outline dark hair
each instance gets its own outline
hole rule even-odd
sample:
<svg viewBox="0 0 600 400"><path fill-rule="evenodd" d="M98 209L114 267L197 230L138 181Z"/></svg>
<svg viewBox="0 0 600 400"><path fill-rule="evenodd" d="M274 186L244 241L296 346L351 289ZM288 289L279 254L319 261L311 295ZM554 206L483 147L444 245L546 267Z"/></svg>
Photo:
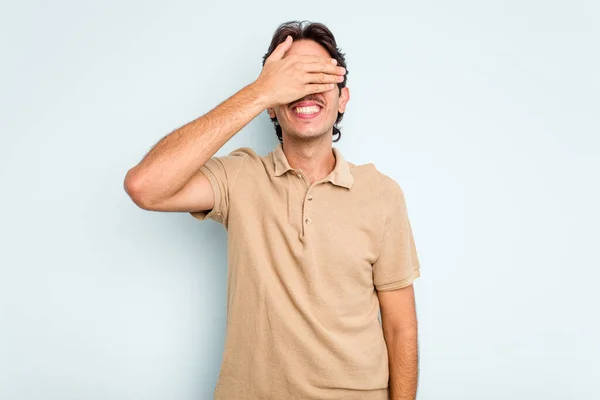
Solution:
<svg viewBox="0 0 600 400"><path fill-rule="evenodd" d="M267 52L263 57L262 64L264 66L266 60L280 43L284 42L288 35L295 41L303 39L307 40L311 40L321 45L327 50L331 57L337 60L337 65L346 68L346 73L342 82L337 83L340 93L342 88L346 86L348 72L345 59L345 55L337 46L334 35L324 24L305 21L290 21L282 24L276 29ZM339 141L341 137L341 133L340 128L336 126L343 119L343 113L338 112L338 115L333 127L333 136L339 136L332 141L335 142ZM274 124L277 137L281 143L283 140L281 127L276 118L270 118Z"/></svg>

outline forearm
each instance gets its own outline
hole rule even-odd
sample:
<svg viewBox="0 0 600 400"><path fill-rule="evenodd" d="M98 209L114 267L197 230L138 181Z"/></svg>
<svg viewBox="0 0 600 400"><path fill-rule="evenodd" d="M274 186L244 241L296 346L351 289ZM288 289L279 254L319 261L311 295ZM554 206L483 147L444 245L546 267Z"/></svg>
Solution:
<svg viewBox="0 0 600 400"><path fill-rule="evenodd" d="M188 123L169 134L159 141L147 154L138 165L129 170L125 179L125 187L134 187L142 197L158 200L170 197L179 191L208 159L212 157L225 143L267 107L263 94L254 84L250 84L239 91L206 114Z"/></svg>
<svg viewBox="0 0 600 400"><path fill-rule="evenodd" d="M418 339L417 328L408 332L400 332L388 333L385 337L388 350L389 366L389 378L390 400L414 400L416 397L418 378Z"/></svg>

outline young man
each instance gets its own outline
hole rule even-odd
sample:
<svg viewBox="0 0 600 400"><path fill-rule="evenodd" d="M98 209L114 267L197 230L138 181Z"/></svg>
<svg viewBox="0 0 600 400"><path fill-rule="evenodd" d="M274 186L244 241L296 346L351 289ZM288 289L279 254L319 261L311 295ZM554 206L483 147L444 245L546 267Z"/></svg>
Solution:
<svg viewBox="0 0 600 400"><path fill-rule="evenodd" d="M208 113L166 136L126 175L125 188L136 205L148 210L189 212L201 221L210 218L223 224L228 232L228 285L227 326L223 360L214 399L339 399L352 400L415 399L417 383L417 323L412 282L419 276L419 263L402 190L395 181L377 170L373 164L355 165L347 161L332 143L350 96L346 83L345 60L328 28L319 23L290 22L281 25L274 34L260 77ZM273 121L281 143L268 155L261 156L245 146L219 158L213 155L235 134L266 108ZM377 316L381 309L381 325Z"/></svg>

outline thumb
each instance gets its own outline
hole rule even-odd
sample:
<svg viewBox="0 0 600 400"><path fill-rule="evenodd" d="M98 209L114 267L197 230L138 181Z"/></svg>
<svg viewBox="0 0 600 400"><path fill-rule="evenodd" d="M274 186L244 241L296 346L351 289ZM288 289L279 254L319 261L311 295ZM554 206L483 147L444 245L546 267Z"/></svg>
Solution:
<svg viewBox="0 0 600 400"><path fill-rule="evenodd" d="M266 62L277 60L281 60L287 51L291 46L293 42L292 36L288 35L285 40L276 47L271 54L267 59Z"/></svg>

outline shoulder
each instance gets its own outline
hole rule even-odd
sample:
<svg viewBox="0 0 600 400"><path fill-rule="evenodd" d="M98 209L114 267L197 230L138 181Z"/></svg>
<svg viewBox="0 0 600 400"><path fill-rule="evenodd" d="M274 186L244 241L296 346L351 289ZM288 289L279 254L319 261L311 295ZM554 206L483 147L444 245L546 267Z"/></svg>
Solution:
<svg viewBox="0 0 600 400"><path fill-rule="evenodd" d="M382 200L388 199L393 200L403 199L404 195L403 191L399 183L389 175L379 170L374 163L370 163L357 165L353 163L349 162L350 168L356 184L359 190L363 190L368 191Z"/></svg>
<svg viewBox="0 0 600 400"><path fill-rule="evenodd" d="M240 147L231 151L228 155L228 156L232 156L250 159L257 159L261 157L252 149L248 147Z"/></svg>
<svg viewBox="0 0 600 400"><path fill-rule="evenodd" d="M249 147L240 147L231 151L226 157L230 158L234 158L238 160L241 168L244 172L255 176L258 174L268 171L272 168L272 162L271 153L264 155L259 154L253 149Z"/></svg>
<svg viewBox="0 0 600 400"><path fill-rule="evenodd" d="M247 169L260 162L261 156L252 149L248 147L239 147L220 157L215 157L218 159L224 164L228 164L233 165L241 169Z"/></svg>

